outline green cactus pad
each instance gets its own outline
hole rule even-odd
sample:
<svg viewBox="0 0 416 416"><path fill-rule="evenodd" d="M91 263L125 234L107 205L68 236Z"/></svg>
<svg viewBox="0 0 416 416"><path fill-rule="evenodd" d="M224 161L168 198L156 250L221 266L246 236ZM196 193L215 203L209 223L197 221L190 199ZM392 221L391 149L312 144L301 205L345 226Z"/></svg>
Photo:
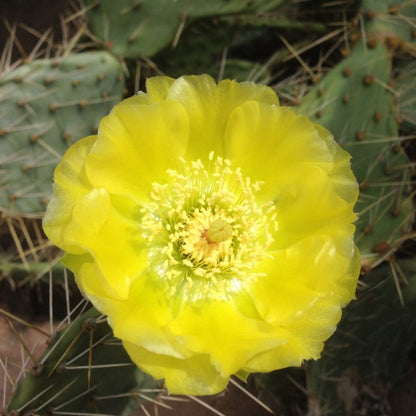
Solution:
<svg viewBox="0 0 416 416"><path fill-rule="evenodd" d="M350 55L333 69L303 98L299 108L300 113L310 115L312 119L328 128L339 142L352 156L352 168L360 185L360 195L356 210L359 214L356 239L362 254L362 262L365 269L369 269L400 246L411 228L414 213L412 199L410 193L410 171L408 159L401 146L395 107L393 103L393 91L389 84L391 78L392 50L383 42L369 46L362 41L358 41L351 51Z"/></svg>
<svg viewBox="0 0 416 416"><path fill-rule="evenodd" d="M416 62L413 58L410 62L405 62L398 66L398 74L395 80L394 88L396 92L396 99L395 99L400 122L402 123L401 128L407 133L414 134L416 127Z"/></svg>
<svg viewBox="0 0 416 416"><path fill-rule="evenodd" d="M368 23L368 27L367 31L371 32L368 40L384 38L387 38L391 47L401 50L406 50L410 45L406 44L410 42L415 42L415 30L414 19L416 15L416 2L407 0L362 0L362 8L363 14Z"/></svg>
<svg viewBox="0 0 416 416"><path fill-rule="evenodd" d="M19 385L7 408L8 415L21 415L34 414L38 415L63 414L103 414L128 415L134 407L159 394L162 382L155 380L138 369L131 361L119 341L113 338L111 330L104 318L100 318L99 312L93 308L72 322L68 327L58 333L35 367Z"/></svg>
<svg viewBox="0 0 416 416"><path fill-rule="evenodd" d="M258 62L254 62L241 59L231 59L222 54L228 47L233 48L233 43L231 39L242 35L242 33L237 34L235 30L227 25L218 25L204 21L201 21L191 26L183 34L179 43L175 49L167 48L154 56L152 60L163 73L169 76L176 78L188 74L207 73L217 80L222 74L222 79L229 78L239 81L247 81L252 75L260 73L265 79L269 74L268 70ZM246 44L239 47L243 49ZM151 71L149 75L155 75Z"/></svg>
<svg viewBox="0 0 416 416"><path fill-rule="evenodd" d="M52 173L58 161L69 145L81 138L95 133L100 119L122 98L124 90L124 79L120 63L106 52L89 52L56 59L35 60L8 73L0 79L0 169L1 173L0 186L0 210L13 214L31 215L43 212L51 191Z"/></svg>
<svg viewBox="0 0 416 416"><path fill-rule="evenodd" d="M152 56L159 51L174 41L176 35L180 33L184 25L197 18L257 11L266 11L277 7L288 0L249 0L245 1L237 0L200 0L196 1L180 0L125 0L121 1L105 0L85 0L86 14L89 24L89 28L95 39L99 39L103 44L115 54L128 58L138 58L143 55Z"/></svg>

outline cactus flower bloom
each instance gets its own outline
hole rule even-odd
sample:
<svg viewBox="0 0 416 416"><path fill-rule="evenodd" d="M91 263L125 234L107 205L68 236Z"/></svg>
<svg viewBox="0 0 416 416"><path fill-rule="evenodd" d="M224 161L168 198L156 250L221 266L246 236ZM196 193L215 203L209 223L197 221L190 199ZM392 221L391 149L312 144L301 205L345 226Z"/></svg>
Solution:
<svg viewBox="0 0 416 416"><path fill-rule="evenodd" d="M177 78L159 77L147 79L147 91L122 101L101 121L97 134L78 141L65 154L56 169L54 191L44 218L44 229L51 241L65 251L63 263L73 271L80 289L107 318L133 361L143 370L156 378L163 378L171 394L211 394L222 391L233 373L243 378L253 372L264 372L301 364L303 360L319 358L325 340L333 333L341 315L341 308L353 298L360 266L358 253L353 240L355 215L353 209L358 193L357 183L350 168L350 155L337 145L328 131L288 107L280 106L276 95L270 87L226 80L217 84L208 75Z"/></svg>

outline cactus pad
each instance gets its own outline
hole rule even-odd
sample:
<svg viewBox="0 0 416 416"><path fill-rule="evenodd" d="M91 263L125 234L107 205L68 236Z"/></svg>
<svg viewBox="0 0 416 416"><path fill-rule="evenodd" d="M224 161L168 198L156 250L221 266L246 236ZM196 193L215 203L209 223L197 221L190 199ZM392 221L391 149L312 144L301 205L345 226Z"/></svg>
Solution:
<svg viewBox="0 0 416 416"><path fill-rule="evenodd" d="M285 0L250 0L246 1L236 0L200 0L196 2L185 0L127 0L116 2L112 0L86 0L86 14L91 32L109 49L115 54L128 58L138 58L143 55L151 56L165 47L174 40L176 35L180 33L186 23L197 18L247 12L270 10L288 1Z"/></svg>
<svg viewBox="0 0 416 416"><path fill-rule="evenodd" d="M0 80L0 170L2 174L0 181L0 210L13 214L20 213L25 215L42 213L47 202L51 188L53 170L61 156L70 144L83 137L95 133L100 119L121 99L124 91L123 75L120 63L106 52L93 53L89 52L56 59L37 60L21 66L5 75Z"/></svg>
<svg viewBox="0 0 416 416"><path fill-rule="evenodd" d="M395 92L390 84L392 76L392 59L394 50L389 42L390 35L380 35L380 28L385 24L385 29L391 34L395 26L390 25L390 20L380 20L384 15L379 12L378 17L372 16L366 27L366 40L360 39L353 47L349 55L325 76L302 100L299 111L312 117L312 119L328 128L342 145L352 156L352 167L360 184L360 197L356 208L359 215L357 226L357 241L361 251L364 268L369 269L398 248L406 237L413 223L414 209L411 194L411 172L409 160L402 148L396 109L393 98Z"/></svg>
<svg viewBox="0 0 416 416"><path fill-rule="evenodd" d="M19 385L7 409L10 415L34 414L38 415L63 414L107 414L128 415L134 407L159 393L162 384L139 370L130 360L119 341L113 338L111 330L97 310L93 308L73 321L67 328L58 333L33 370Z"/></svg>

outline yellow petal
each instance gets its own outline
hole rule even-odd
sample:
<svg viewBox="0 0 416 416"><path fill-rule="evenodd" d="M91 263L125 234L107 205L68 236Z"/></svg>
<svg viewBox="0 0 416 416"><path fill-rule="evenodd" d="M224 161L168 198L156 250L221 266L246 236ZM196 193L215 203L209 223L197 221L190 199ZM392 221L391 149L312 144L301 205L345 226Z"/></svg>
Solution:
<svg viewBox="0 0 416 416"><path fill-rule="evenodd" d="M331 185L338 195L348 203L354 205L358 198L359 189L358 188L358 184L351 169L350 163L351 157L349 153L345 151L335 142L331 133L322 126L315 124L314 125L320 136L326 143L333 158L333 165L329 174L331 181Z"/></svg>
<svg viewBox="0 0 416 416"><path fill-rule="evenodd" d="M91 236L91 239L85 243L89 251L95 259L97 266L106 278L108 283L116 290L121 297L128 297L130 282L148 266L148 258L145 249L147 245L140 233L137 226L137 222L133 219L128 217L126 213L120 213L112 203L106 221L98 232Z"/></svg>
<svg viewBox="0 0 416 416"><path fill-rule="evenodd" d="M172 317L172 298L167 292L167 288L156 274L152 271L143 272L131 285L128 300L124 302L112 303L106 306L105 313L109 315L110 322L116 336L124 340L142 346L152 353L169 355L179 358L184 358L189 356L189 352L174 338L166 328Z"/></svg>
<svg viewBox="0 0 416 416"><path fill-rule="evenodd" d="M82 248L84 252L89 252L96 262L98 268L110 286L117 292L119 297L127 297L131 280L147 266L147 256L144 250L145 242L138 229L136 221L128 217L125 213L121 214L111 202L110 195L102 188L98 189L94 188L75 204L70 221L65 230L65 238L68 244L77 245Z"/></svg>
<svg viewBox="0 0 416 416"><path fill-rule="evenodd" d="M116 208L107 192L103 188L98 189L94 188L75 204L70 221L65 230L65 239L68 244L77 245L94 258L97 267L107 284L111 286L118 296L123 298L127 297L131 280L141 273L143 269L147 267L147 256L144 248L146 244L137 228L137 224L134 218L129 218L127 209L122 215Z"/></svg>
<svg viewBox="0 0 416 416"><path fill-rule="evenodd" d="M98 310L103 311L107 309L110 300L121 299L117 292L107 283L107 279L100 271L91 255L87 254L81 255L65 254L61 262L74 273L76 282L83 294L85 294Z"/></svg>
<svg viewBox="0 0 416 416"><path fill-rule="evenodd" d="M319 358L323 347L323 343L333 332L341 316L341 308L336 302L326 299L319 299L308 312L304 314L300 313L294 318L294 322L287 326L288 336L287 343L265 352L260 353L254 357L248 360L243 370L250 372L263 372L283 368L290 366L299 366L303 360Z"/></svg>
<svg viewBox="0 0 416 416"><path fill-rule="evenodd" d="M174 79L169 77L163 76L158 76L156 77L152 77L146 80L146 91L152 101L152 102L156 102L166 100L170 87L174 81Z"/></svg>
<svg viewBox="0 0 416 416"><path fill-rule="evenodd" d="M160 379L164 378L166 386L171 394L204 395L216 394L223 390L226 386L228 382L228 377L225 377L218 372L212 364L208 355L195 354L189 358L181 359L165 355L152 353L141 347L127 341L123 341L123 345L126 350L134 362L144 371L150 374L156 379Z"/></svg>
<svg viewBox="0 0 416 416"><path fill-rule="evenodd" d="M105 187L109 193L123 196L133 199L137 204L147 199L153 182L163 180L167 169L174 169L179 161L179 157L185 154L188 141L188 118L184 109L180 104L166 101L159 103L144 105L140 95L126 100L114 108L110 114L101 121L94 149L88 157L86 163L86 171L89 179L95 187Z"/></svg>
<svg viewBox="0 0 416 416"><path fill-rule="evenodd" d="M75 205L90 192L92 188L85 174L84 167L85 161L88 154L96 139L96 136L89 136L77 142L69 148L54 172L54 190L53 195L45 213L43 221L43 227L49 239L66 251L77 253L86 252L77 245L68 241L66 237L66 231L69 224L72 220L72 212Z"/></svg>
<svg viewBox="0 0 416 416"><path fill-rule="evenodd" d="M312 235L301 240L284 250L280 250L273 253L273 258L262 262L258 267L258 271L265 275L246 288L253 300L260 315L268 322L274 325L282 325L286 327L288 320L300 313L306 313L319 300L325 298L333 298L334 302L342 306L354 298L356 282L360 263L356 249L350 236L335 238L328 236ZM268 295L273 292L273 296Z"/></svg>
<svg viewBox="0 0 416 416"><path fill-rule="evenodd" d="M261 320L249 319L238 310L232 301L207 302L197 305L185 305L180 314L169 326L174 336L195 353L210 355L213 363L222 374L229 376L235 373L242 368L247 360L260 351L268 350L285 342L285 332L274 327Z"/></svg>
<svg viewBox="0 0 416 416"><path fill-rule="evenodd" d="M183 105L188 113L190 122L190 139L187 157L191 160L198 159L206 161L210 152L213 151L221 157L224 153L224 135L228 119L234 108L247 101L254 100L269 104L278 104L278 99L275 93L271 88L251 83L239 83L229 80L225 80L216 85L215 81L208 75L200 76L187 76L179 78L171 85L167 99L179 102Z"/></svg>
<svg viewBox="0 0 416 416"><path fill-rule="evenodd" d="M280 194L276 201L276 212L279 225L279 236L274 245L280 248L286 247L310 234L346 235L350 236L355 232L352 224L357 217L353 212L353 204L342 199L332 185L331 178L320 166L306 165L296 171L286 179L286 183L281 185Z"/></svg>
<svg viewBox="0 0 416 416"><path fill-rule="evenodd" d="M89 182L84 170L85 160L96 140L96 136L91 136L78 142L67 151L55 172L54 195L45 215L44 220L44 228L48 237L68 253L75 255L82 255L88 253L95 259L104 286L108 285L113 288L114 296L126 297L131 279L147 265L147 260L143 247L143 239L137 228L138 207L127 199L111 197L105 188L93 188ZM119 262L114 261L115 256Z"/></svg>
<svg viewBox="0 0 416 416"><path fill-rule="evenodd" d="M345 154L323 128L319 128L304 116L298 116L292 108L266 105L262 103L252 101L243 104L235 109L230 117L226 133L225 144L225 156L231 160L235 165L244 168L244 173L253 180L264 182L261 189L261 196L266 200L272 200L279 196L279 188L289 185L293 176L298 176L306 166L311 165L329 174L333 168L333 163L336 158L342 159L339 163L349 163L348 157L341 158ZM350 170L345 179L356 183ZM351 192L355 195L348 199L354 199L357 195L356 185ZM341 181L343 171L339 171Z"/></svg>

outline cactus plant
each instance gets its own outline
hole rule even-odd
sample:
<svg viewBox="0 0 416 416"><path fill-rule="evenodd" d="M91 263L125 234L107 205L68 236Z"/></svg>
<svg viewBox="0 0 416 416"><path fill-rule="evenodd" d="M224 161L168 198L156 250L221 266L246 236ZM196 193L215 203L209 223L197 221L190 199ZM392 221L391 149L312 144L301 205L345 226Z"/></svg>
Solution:
<svg viewBox="0 0 416 416"><path fill-rule="evenodd" d="M344 59L314 86L303 98L299 107L299 112L311 115L314 120L326 126L352 155L352 167L360 184L360 197L357 206L359 217L357 224L357 241L361 250L363 266L367 270L377 264L398 248L406 238L412 226L414 210L411 192L411 166L401 144L397 114L392 94L394 87L389 86L392 79L392 61L398 42L407 42L399 36L407 34L406 39L411 37L412 28L404 15L400 16L401 25L392 24L389 2L385 1L376 2L378 9L371 9L375 2L363 1L363 7L367 22L365 29L366 38L358 40L353 46L348 56Z"/></svg>
<svg viewBox="0 0 416 416"><path fill-rule="evenodd" d="M416 340L414 335L416 323L413 312L415 305L416 266L413 259L395 262L393 255L410 233L414 214L412 179L412 164L403 134L412 136L415 128L415 30L416 2L405 0L367 0L347 2L313 2L313 8L285 0L210 1L168 0L84 0L91 38L121 57L135 70L133 59L151 56L155 65L165 74L173 76L194 72L208 72L215 76L219 74L223 50L229 51L223 75L243 80L249 76L256 61L261 61L269 53L281 54L275 41L287 23L303 36L297 37L290 31L288 38L294 51L312 45L329 20L327 10L331 7L332 21L338 21L345 12L347 22L361 2L362 10L358 16L359 30L343 37L350 48L340 63L331 69L332 61L325 61L323 66L328 73L311 88L303 74L295 79L299 92L310 90L301 100L299 111L313 117L315 121L328 127L353 156L353 168L361 183L361 195L358 205L357 240L363 255L363 264L367 273L362 279L357 301L349 306L336 334L329 340L320 361L306 364L303 369L286 369L261 377L263 393L279 414L343 416L353 414L370 414L373 404L388 411L387 394L406 369L409 350ZM36 217L42 212L52 183L52 170L69 143L94 132L100 119L122 97L124 85L121 65L107 52L94 52L28 63L7 74L0 75L0 215L0 273L18 285L36 279L51 268L49 261L57 258L34 228L24 229L20 214ZM32 373L20 384L8 406L7 414L129 414L135 403L159 395L161 383L151 379L133 366L104 320L92 309L54 337ZM280 54L264 75L283 78L290 74L294 64L282 64ZM53 287L67 278L61 266L52 268ZM274 37L269 50L259 40L263 36ZM277 405L269 393L273 390L281 401ZM375 267L387 258L392 264ZM407 285L399 282L401 276L407 276ZM273 9L280 13L256 13ZM76 296L67 292L73 305ZM282 12L295 20L282 19ZM286 90L277 89L282 99ZM42 281L42 291L50 284ZM290 83L285 77L280 84Z"/></svg>
<svg viewBox="0 0 416 416"><path fill-rule="evenodd" d="M85 0L86 14L89 24L89 28L95 39L100 39L103 44L115 54L128 58L138 58L143 55L152 56L173 41L185 24L197 18L254 11L264 11L273 9L287 2L287 0L257 0L251 1L229 0L222 0L216 1L204 0L196 2L190 2L186 0L125 0L117 2L110 0Z"/></svg>
<svg viewBox="0 0 416 416"><path fill-rule="evenodd" d="M397 94L395 100L399 116L399 120L401 123L401 129L408 134L413 132L416 127L416 98L415 100L416 92L416 63L413 59L401 64L398 71L398 74L394 80L395 81L394 88Z"/></svg>
<svg viewBox="0 0 416 416"><path fill-rule="evenodd" d="M124 80L121 66L118 61L106 52L86 52L61 58L36 60L21 66L0 78L0 170L2 174L0 181L0 210L13 214L19 213L29 215L43 212L51 187L53 169L67 147L75 141L96 131L99 121L122 96L124 91Z"/></svg>
<svg viewBox="0 0 416 416"><path fill-rule="evenodd" d="M251 75L262 68L260 63L242 59L235 59L225 58L224 51L233 48L233 39L239 36L235 33L231 33L233 29L225 25L217 25L211 22L202 21L195 24L183 33L181 40L178 44L175 49L166 48L154 56L152 60L157 66L160 71L169 76L176 77L186 74L191 74L206 73L215 78L221 77L244 81L248 80ZM263 69L263 76L267 77L268 73L267 69ZM154 70L150 69L149 75L154 75Z"/></svg>
<svg viewBox="0 0 416 416"><path fill-rule="evenodd" d="M65 414L86 413L128 415L134 407L150 398L157 396L161 390L161 382L156 381L138 369L130 360L119 342L113 339L111 330L97 310L93 308L72 322L69 326L57 333L50 345L34 367L19 386L7 408L8 415L16 416L29 414L46 415L58 413Z"/></svg>

